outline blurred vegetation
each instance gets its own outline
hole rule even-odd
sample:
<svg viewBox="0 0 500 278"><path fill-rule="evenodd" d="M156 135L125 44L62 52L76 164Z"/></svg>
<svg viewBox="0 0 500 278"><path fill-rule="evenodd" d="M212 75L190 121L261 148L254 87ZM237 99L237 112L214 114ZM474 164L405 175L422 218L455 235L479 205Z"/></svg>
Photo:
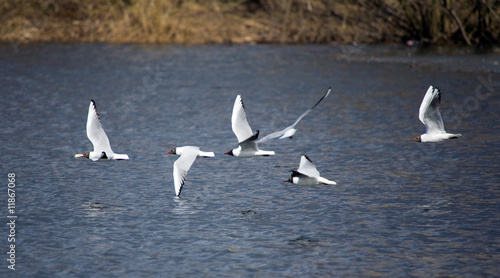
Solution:
<svg viewBox="0 0 500 278"><path fill-rule="evenodd" d="M499 44L500 22L500 1L496 0L292 0L215 0L208 1L194 0L90 0L86 1L68 0L2 0L0 4L0 40L9 42L52 41L72 42L76 41L107 42L166 43L186 44L263 42L268 43L397 43L409 41L433 45L495 46Z"/></svg>

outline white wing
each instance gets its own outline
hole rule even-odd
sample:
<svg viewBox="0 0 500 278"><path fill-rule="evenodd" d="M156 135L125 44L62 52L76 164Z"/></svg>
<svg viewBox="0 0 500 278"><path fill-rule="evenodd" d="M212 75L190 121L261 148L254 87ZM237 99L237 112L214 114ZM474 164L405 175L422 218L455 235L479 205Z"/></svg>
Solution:
<svg viewBox="0 0 500 278"><path fill-rule="evenodd" d="M269 134L262 138L257 141L257 143L265 142L272 139L280 137L285 133L286 129L279 131Z"/></svg>
<svg viewBox="0 0 500 278"><path fill-rule="evenodd" d="M247 139L253 135L252 130L247 121L245 109L241 95L237 95L233 108L232 116L231 120L232 124L232 129L236 136L239 143Z"/></svg>
<svg viewBox="0 0 500 278"><path fill-rule="evenodd" d="M296 171L307 176L312 177L319 178L320 176L320 174L313 163L306 155L302 155L301 158L300 162L299 167Z"/></svg>
<svg viewBox="0 0 500 278"><path fill-rule="evenodd" d="M421 104L419 111L419 118L422 123L426 126L426 133L440 133L444 132L444 124L441 115L439 111L439 107L441 100L441 94L439 89L435 87L430 86L427 91Z"/></svg>
<svg viewBox="0 0 500 278"><path fill-rule="evenodd" d="M105 152L109 155L113 153L110 146L109 140L101 125L98 110L97 112L95 101L91 100L89 108L87 123L86 130L87 128L87 135L89 139L92 143L94 148L94 152L99 152L97 153Z"/></svg>
<svg viewBox="0 0 500 278"><path fill-rule="evenodd" d="M325 98L329 95L331 91L331 87L330 87L325 94L321 97L319 101L309 109L307 110L299 116L295 122L290 126L288 127L295 127L295 125L297 125L300 120L304 117L311 111Z"/></svg>
<svg viewBox="0 0 500 278"><path fill-rule="evenodd" d="M331 91L331 86L327 91L320 99L317 103L303 113L297 118L293 124L280 131L275 132L268 135L264 137L257 141L257 143L259 143L267 141L274 138L281 137L287 130L292 129L297 125L302 118L303 118L310 112L325 98L329 95Z"/></svg>
<svg viewBox="0 0 500 278"><path fill-rule="evenodd" d="M198 155L199 151L198 147L188 146L183 148L182 155L174 162L173 173L174 183L176 195L179 196L183 187L188 171Z"/></svg>

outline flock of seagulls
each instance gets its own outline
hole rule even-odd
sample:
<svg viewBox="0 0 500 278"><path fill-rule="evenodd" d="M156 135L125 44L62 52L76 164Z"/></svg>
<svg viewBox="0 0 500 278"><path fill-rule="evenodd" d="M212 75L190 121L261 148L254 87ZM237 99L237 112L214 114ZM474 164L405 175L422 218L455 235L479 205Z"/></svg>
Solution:
<svg viewBox="0 0 500 278"><path fill-rule="evenodd" d="M273 156L276 152L260 150L258 144L276 138L282 139L287 138L292 139L296 131L296 125L324 99L331 93L330 87L319 101L299 116L293 124L280 131L274 132L258 140L259 130L253 132L248 122L244 103L241 95L237 95L234 104L231 117L232 129L238 140L238 147L230 150L224 154L236 157L245 158L260 156ZM430 85L419 108L419 118L426 128L426 133L409 140L417 142L438 142L450 139L455 139L463 135L447 133L444 129L444 124L439 109L441 98L440 89ZM88 114L86 130L87 136L94 147L93 151L75 155L75 157L85 157L94 161L124 160L129 158L127 154L117 154L112 151L108 138L101 124L95 101L91 100ZM201 151L198 146L183 146L174 148L164 154L174 154L180 157L174 162L173 169L174 186L176 196L180 196L183 187L189 170L197 157L215 157L214 152ZM284 181L299 185L313 185L320 184L333 185L337 183L321 176L311 159L302 154L298 170L291 170L290 178Z"/></svg>

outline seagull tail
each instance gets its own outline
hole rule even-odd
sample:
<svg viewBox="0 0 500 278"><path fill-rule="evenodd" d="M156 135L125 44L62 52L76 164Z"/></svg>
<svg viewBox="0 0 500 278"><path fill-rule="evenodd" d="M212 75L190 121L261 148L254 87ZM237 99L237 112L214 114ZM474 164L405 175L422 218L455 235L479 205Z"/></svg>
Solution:
<svg viewBox="0 0 500 278"><path fill-rule="evenodd" d="M114 154L114 159L117 160L128 160L129 158L130 157L126 154Z"/></svg>
<svg viewBox="0 0 500 278"><path fill-rule="evenodd" d="M318 182L323 184L330 185L335 185L338 184L334 181L331 181L325 178L321 177L319 177L318 180Z"/></svg>

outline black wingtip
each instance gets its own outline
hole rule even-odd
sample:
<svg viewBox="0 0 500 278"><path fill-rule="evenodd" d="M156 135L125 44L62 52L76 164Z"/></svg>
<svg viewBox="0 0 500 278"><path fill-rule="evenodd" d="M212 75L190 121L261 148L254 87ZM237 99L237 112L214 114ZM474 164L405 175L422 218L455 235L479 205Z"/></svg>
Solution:
<svg viewBox="0 0 500 278"><path fill-rule="evenodd" d="M100 116L99 112L97 108L97 106L94 100L92 99L91 98L91 102L93 106L98 119L99 119L100 122Z"/></svg>
<svg viewBox="0 0 500 278"><path fill-rule="evenodd" d="M329 94L331 90L331 87L329 87L329 88L321 98L310 108L312 110L313 109L321 103L323 99L325 99Z"/></svg>
<svg viewBox="0 0 500 278"><path fill-rule="evenodd" d="M183 187L184 183L183 183L180 188L179 190L179 194L178 192L177 197L181 198L180 197Z"/></svg>
<svg viewBox="0 0 500 278"><path fill-rule="evenodd" d="M240 98L240 102L244 110L246 110L246 108L244 104L242 95L240 94L238 94L237 97L239 96Z"/></svg>
<svg viewBox="0 0 500 278"><path fill-rule="evenodd" d="M302 155L311 163L313 163L313 161L305 154Z"/></svg>
<svg viewBox="0 0 500 278"><path fill-rule="evenodd" d="M433 86L432 86L434 90L435 90L437 95L438 103L441 104L441 92L440 88Z"/></svg>

